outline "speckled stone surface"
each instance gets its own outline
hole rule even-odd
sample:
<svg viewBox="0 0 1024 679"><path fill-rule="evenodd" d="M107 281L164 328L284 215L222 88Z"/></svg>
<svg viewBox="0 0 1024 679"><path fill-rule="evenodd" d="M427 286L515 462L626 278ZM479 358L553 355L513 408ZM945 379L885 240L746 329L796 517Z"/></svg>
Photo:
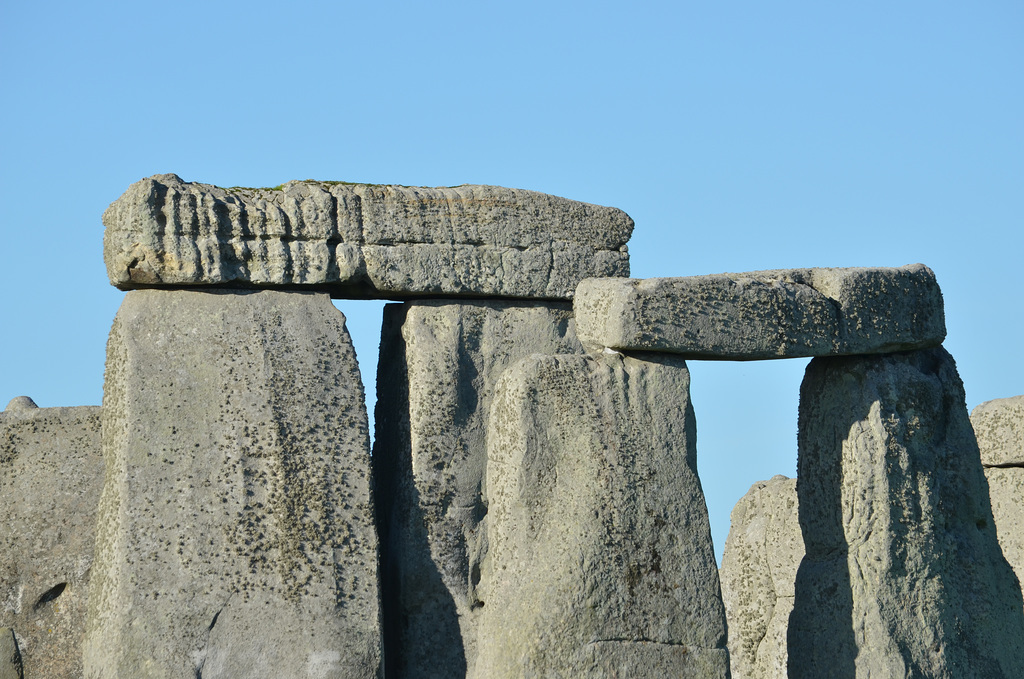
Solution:
<svg viewBox="0 0 1024 679"><path fill-rule="evenodd" d="M796 577L795 602L789 629L789 677L935 677L991 679L1024 677L1024 614L1020 588L999 547L977 443L967 415L963 387L951 357L943 348L881 356L815 359L809 364L801 389L799 424L799 518L807 552Z"/></svg>
<svg viewBox="0 0 1024 679"><path fill-rule="evenodd" d="M101 411L99 407L37 408L29 397L17 397L0 416L0 627L12 628L19 644L25 673L29 677L77 678L82 676L81 647L85 627L89 579L93 560L96 514L105 473L100 443Z"/></svg>
<svg viewBox="0 0 1024 679"><path fill-rule="evenodd" d="M23 679L23 668L22 661L17 641L13 631L9 628L0 628L0 679ZM63 675L72 677L75 675ZM62 676L60 675L49 675L52 676Z"/></svg>
<svg viewBox="0 0 1024 679"><path fill-rule="evenodd" d="M1024 394L1014 397L991 400L978 405L971 413L971 422L977 438L981 454L982 463L987 466L1011 466L1024 467Z"/></svg>
<svg viewBox="0 0 1024 679"><path fill-rule="evenodd" d="M534 677L728 677L725 618L704 498L697 475L694 414L689 401L689 373L681 358L654 354L631 356L610 352L597 355L530 356L507 370L501 378L492 403L488 427L486 492L489 550L481 566L479 595L482 607L476 676L491 679Z"/></svg>
<svg viewBox="0 0 1024 679"><path fill-rule="evenodd" d="M359 373L345 321L325 293L242 292L130 291L118 312L109 338L103 411L103 451L108 469L98 516L97 559L93 569L84 657L87 678L143 676L191 679L270 677L372 678L381 675L377 542L373 521L367 418Z"/></svg>
<svg viewBox="0 0 1024 679"><path fill-rule="evenodd" d="M132 185L105 213L104 254L110 282L122 289L156 286L213 285L309 287L328 290L336 297L484 296L569 299L579 281L588 276L628 276L628 242L634 222L622 211L524 190L472 185L434 188L305 181L290 182L273 189L221 188L205 184L185 182L172 173L146 178Z"/></svg>
<svg viewBox="0 0 1024 679"><path fill-rule="evenodd" d="M625 350L647 350L677 353L694 358L742 360L881 353L939 346L945 336L943 300L933 272L923 265L916 264L898 268L829 268L780 270L672 278L632 279L586 279L578 287L574 301L579 337L586 344Z"/></svg>
<svg viewBox="0 0 1024 679"><path fill-rule="evenodd" d="M732 679L773 679L787 675L787 639L789 619L794 603L796 573L804 554L804 545L798 518L796 480L777 475L769 480L755 483L732 510L729 534L725 545L720 573L723 599L727 615Z"/></svg>
<svg viewBox="0 0 1024 679"><path fill-rule="evenodd" d="M535 352L558 353L583 352L575 334L569 303L419 301L385 307L379 368L374 459L380 499L383 576L389 677L475 678L476 632L481 609L477 591L480 559L487 549L481 523L487 511L481 496L486 466L486 427L495 386L506 367Z"/></svg>

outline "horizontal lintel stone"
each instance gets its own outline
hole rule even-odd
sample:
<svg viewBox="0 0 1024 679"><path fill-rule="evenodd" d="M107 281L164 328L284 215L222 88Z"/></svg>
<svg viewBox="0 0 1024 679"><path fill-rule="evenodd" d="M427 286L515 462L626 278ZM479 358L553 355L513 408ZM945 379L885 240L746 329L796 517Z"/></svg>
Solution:
<svg viewBox="0 0 1024 679"><path fill-rule="evenodd" d="M578 335L583 343L625 350L661 351L686 355L690 358L744 360L883 353L939 346L945 337L943 299L933 272L921 263L897 268L813 268L669 278L633 279L594 278L580 282L574 300Z"/></svg>
<svg viewBox="0 0 1024 679"><path fill-rule="evenodd" d="M277 188L225 188L184 181L170 173L137 181L105 211L104 257L111 283L120 289L209 285L317 289L339 298L406 298L429 295L434 296L569 299L583 277L629 275L627 243L634 223L622 210L579 202L531 191L480 185L435 188L293 180Z"/></svg>

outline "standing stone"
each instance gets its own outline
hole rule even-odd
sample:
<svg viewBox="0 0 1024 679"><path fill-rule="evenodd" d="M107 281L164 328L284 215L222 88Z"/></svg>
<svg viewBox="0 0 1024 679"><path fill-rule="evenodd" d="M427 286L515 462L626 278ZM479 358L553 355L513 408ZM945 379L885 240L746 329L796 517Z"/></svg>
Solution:
<svg viewBox="0 0 1024 679"><path fill-rule="evenodd" d="M507 366L534 352L563 353L583 351L575 337L570 304L560 303L462 302L423 301L385 307L378 380L375 461L381 527L385 633L389 677L464 678L473 674L480 603L477 591L480 559L487 549L480 523L487 511L480 496L486 467L486 429L494 387Z"/></svg>
<svg viewBox="0 0 1024 679"><path fill-rule="evenodd" d="M705 502L696 469L695 422L689 399L689 374L682 359L660 355L625 356L611 351L597 356L531 356L505 371L493 401L488 431L487 524L490 548L482 568L479 596L482 609L476 676L491 679L530 677L727 677L729 666L724 615Z"/></svg>
<svg viewBox="0 0 1024 679"><path fill-rule="evenodd" d="M88 588L96 531L96 514L104 478L104 466L100 440L101 411L99 407L37 408L29 397L17 397L0 416L0 628L11 628L20 646L20 659L29 678L75 679L82 676L82 645L88 601ZM0 669L8 659L0 656Z"/></svg>
<svg viewBox="0 0 1024 679"><path fill-rule="evenodd" d="M967 416L963 388L952 358L942 348L873 357L815 359L809 364L801 390L799 425L799 516L807 552L796 578L795 603L788 634L790 677L873 677L1014 678L1024 676L1024 609L1015 576L1000 551L976 441Z"/></svg>
<svg viewBox="0 0 1024 679"><path fill-rule="evenodd" d="M976 434L988 484L993 513L1000 544L1004 555L1015 571L1019 582L1024 582L1024 395L990 401L981 404L972 411L971 421Z"/></svg>
<svg viewBox="0 0 1024 679"><path fill-rule="evenodd" d="M725 545L720 573L723 599L728 622L730 662L733 679L773 679L787 676L787 632L795 594L794 585L798 568L805 551L798 518L796 480L776 475L771 480L755 483L732 511L730 532Z"/></svg>
<svg viewBox="0 0 1024 679"><path fill-rule="evenodd" d="M623 211L524 190L474 185L435 188L306 181L296 181L268 189L226 188L183 181L173 173L146 178L132 185L105 213L104 257L111 283L121 289L181 285L300 286L331 291L335 296L399 298L428 295L481 296L569 299L580 280L588 276L628 276L628 241L634 224Z"/></svg>
<svg viewBox="0 0 1024 679"><path fill-rule="evenodd" d="M109 339L103 415L103 450L108 470L100 507L84 659L87 678L159 677L171 679L277 677L368 678L381 676L381 665L376 538L371 504L367 417L359 373L345 321L325 293L138 291L126 295Z"/></svg>

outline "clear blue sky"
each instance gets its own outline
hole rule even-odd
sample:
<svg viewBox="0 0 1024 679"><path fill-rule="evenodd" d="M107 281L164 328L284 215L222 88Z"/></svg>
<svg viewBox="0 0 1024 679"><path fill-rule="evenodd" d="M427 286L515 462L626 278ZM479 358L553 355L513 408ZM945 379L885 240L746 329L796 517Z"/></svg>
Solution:
<svg viewBox="0 0 1024 679"><path fill-rule="evenodd" d="M101 398L105 337L123 294L108 285L101 259L102 211L134 181L162 171L218 185L268 186L305 178L432 186L477 182L524 188L622 208L637 221L631 248L633 275L647 277L809 266L895 266L920 261L934 268L945 295L948 341L966 384L968 404L1024 393L1024 319L1020 269L1024 248L1024 7L1018 2L913 2L519 3L7 2L0 5L0 257L0 402L27 393L42 406L97 404ZM757 480L795 472L797 394L805 361L763 363L692 363L692 396L698 419L698 455L719 554L733 503ZM348 316L372 399L380 304L339 303Z"/></svg>

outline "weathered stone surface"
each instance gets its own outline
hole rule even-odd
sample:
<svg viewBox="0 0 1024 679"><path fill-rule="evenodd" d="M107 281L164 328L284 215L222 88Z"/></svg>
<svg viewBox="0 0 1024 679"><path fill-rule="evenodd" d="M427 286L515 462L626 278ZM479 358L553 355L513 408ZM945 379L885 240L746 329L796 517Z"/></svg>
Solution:
<svg viewBox="0 0 1024 679"><path fill-rule="evenodd" d="M1024 581L1024 468L1016 467L1003 468L989 467L984 470L988 481L993 514L1000 544L1004 556L1013 568L1019 583Z"/></svg>
<svg viewBox="0 0 1024 679"><path fill-rule="evenodd" d="M0 628L0 679L23 679L23 667L18 645L13 631L9 628Z"/></svg>
<svg viewBox="0 0 1024 679"><path fill-rule="evenodd" d="M580 352L569 303L457 302L421 301L385 307L379 367L374 460L380 504L385 631L388 672L390 677L473 677L480 603L477 592L478 564L487 547L480 525L486 511L480 495L486 467L486 426L496 382L509 365L535 352L556 353Z"/></svg>
<svg viewBox="0 0 1024 679"><path fill-rule="evenodd" d="M373 524L367 416L360 376L344 320L324 293L137 291L127 294L109 335L103 415L103 447L108 472L100 505L84 657L87 678L162 677L170 679L272 677L367 678L380 676L381 664L376 535Z"/></svg>
<svg viewBox="0 0 1024 679"><path fill-rule="evenodd" d="M88 586L96 531L96 513L104 478L104 466L100 443L101 411L99 407L37 408L29 397L17 397L0 416L0 627L11 627L17 636L24 668L29 677L77 678L82 676L81 650L86 618ZM0 653L0 669L8 660Z"/></svg>
<svg viewBox="0 0 1024 679"><path fill-rule="evenodd" d="M623 211L529 191L490 186L434 188L305 181L290 182L274 189L227 189L184 181L170 173L138 181L105 212L105 259L111 283L122 289L155 286L230 284L245 286L301 286L329 290L334 296L399 298L428 295L570 298L578 282L588 276L628 276L627 243L634 223Z"/></svg>
<svg viewBox="0 0 1024 679"><path fill-rule="evenodd" d="M987 466L996 466L1011 465L1024 467L1024 395L993 400L978 405L971 413L971 422L977 438L983 464Z"/></svg>
<svg viewBox="0 0 1024 679"><path fill-rule="evenodd" d="M898 268L836 268L780 270L673 278L631 279L586 279L578 286L574 304L580 338L584 343L621 349L663 351L683 354L693 358L741 360L880 353L931 347L941 344L945 334L942 296L932 271L920 263Z"/></svg>
<svg viewBox="0 0 1024 679"><path fill-rule="evenodd" d="M730 532L725 545L720 573L723 599L728 622L730 660L733 679L771 679L787 676L787 632L795 595L794 586L797 570L805 551L798 518L796 480L776 475L771 480L755 483L732 511Z"/></svg>
<svg viewBox="0 0 1024 679"><path fill-rule="evenodd" d="M689 401L689 374L681 358L654 354L628 357L612 352L597 355L530 356L504 372L491 405L486 482L488 552L481 567L479 594L482 610L476 672L477 677L622 677L631 676L724 677L728 675L725 620L704 497L697 475L694 414Z"/></svg>
<svg viewBox="0 0 1024 679"><path fill-rule="evenodd" d="M910 677L987 678L1024 676L1024 613L1019 585L999 548L977 444L967 416L963 389L952 358L941 348L875 357L815 359L808 367L801 391L799 426L799 516L807 552L796 578L796 596L788 634L789 677Z"/></svg>

